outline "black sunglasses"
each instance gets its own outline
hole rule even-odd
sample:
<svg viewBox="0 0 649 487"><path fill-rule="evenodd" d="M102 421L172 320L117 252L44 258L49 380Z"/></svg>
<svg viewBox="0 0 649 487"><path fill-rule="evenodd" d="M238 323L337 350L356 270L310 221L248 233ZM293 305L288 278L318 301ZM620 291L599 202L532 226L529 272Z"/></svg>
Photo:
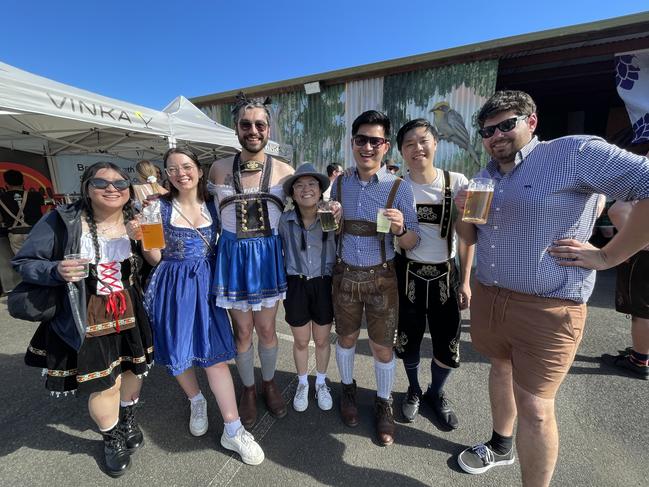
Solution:
<svg viewBox="0 0 649 487"><path fill-rule="evenodd" d="M253 122L246 120L239 120L239 127L243 130L247 131L251 129L253 124L258 132L265 132L268 128L268 124L263 121L257 121Z"/></svg>
<svg viewBox="0 0 649 487"><path fill-rule="evenodd" d="M529 115L520 115L522 116L513 117L505 120L499 123L494 125L486 126L478 130L479 135L483 138L488 138L492 137L495 133L496 129L500 130L500 132L508 132L514 129L519 121L523 120L529 117Z"/></svg>
<svg viewBox="0 0 649 487"><path fill-rule="evenodd" d="M365 146L368 142L374 148L380 147L387 142L387 139L380 137L372 137L364 135L355 135L352 140L355 145L359 147Z"/></svg>
<svg viewBox="0 0 649 487"><path fill-rule="evenodd" d="M97 189L106 189L111 184L115 190L120 191L126 190L131 184L130 180L122 179L111 181L101 178L91 178L89 181L89 185Z"/></svg>

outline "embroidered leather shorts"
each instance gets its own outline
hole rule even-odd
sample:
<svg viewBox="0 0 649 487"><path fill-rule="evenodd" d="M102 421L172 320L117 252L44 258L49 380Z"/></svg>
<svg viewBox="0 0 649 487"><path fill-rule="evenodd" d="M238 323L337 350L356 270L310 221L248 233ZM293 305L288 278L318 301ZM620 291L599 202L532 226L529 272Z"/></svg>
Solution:
<svg viewBox="0 0 649 487"><path fill-rule="evenodd" d="M361 327L361 322L364 310L366 315L368 334L370 339L377 344L388 347L394 346L396 340L398 316L398 297L397 280L393 261L389 261L385 265L381 264L375 266L363 267L349 266L343 262L335 265L333 272L333 290L336 333L340 336L348 336L358 331Z"/></svg>

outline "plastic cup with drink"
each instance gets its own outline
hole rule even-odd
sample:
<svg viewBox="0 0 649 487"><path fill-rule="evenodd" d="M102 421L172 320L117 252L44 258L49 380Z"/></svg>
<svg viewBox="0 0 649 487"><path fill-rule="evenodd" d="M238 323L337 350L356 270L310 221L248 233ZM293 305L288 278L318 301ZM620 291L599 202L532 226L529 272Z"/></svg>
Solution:
<svg viewBox="0 0 649 487"><path fill-rule="evenodd" d="M465 222L477 224L486 224L488 217L490 208L494 193L495 181L489 178L472 178L469 182L462 220Z"/></svg>
<svg viewBox="0 0 649 487"><path fill-rule="evenodd" d="M75 261L79 268L79 270L76 276L77 280L85 279L89 274L89 270L90 256L86 254L82 253L76 253L72 254L68 254L64 256L64 260L69 261Z"/></svg>
<svg viewBox="0 0 649 487"><path fill-rule="evenodd" d="M377 210L376 225L376 231L379 233L389 233L391 224L390 220L384 215L386 208L380 208Z"/></svg>
<svg viewBox="0 0 649 487"><path fill-rule="evenodd" d="M160 201L157 199L149 199L148 203L143 209L141 215L140 225L142 232L142 248L147 251L165 248L164 232L162 222L162 217L160 209Z"/></svg>

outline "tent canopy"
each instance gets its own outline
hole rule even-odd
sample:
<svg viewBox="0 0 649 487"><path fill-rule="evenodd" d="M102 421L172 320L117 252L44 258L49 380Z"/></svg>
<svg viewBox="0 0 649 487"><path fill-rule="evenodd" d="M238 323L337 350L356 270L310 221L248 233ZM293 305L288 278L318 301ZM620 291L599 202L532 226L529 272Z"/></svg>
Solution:
<svg viewBox="0 0 649 487"><path fill-rule="evenodd" d="M51 156L62 154L108 154L132 160L145 159L159 159L170 146L179 145L189 146L199 154L199 158L205 162L239 151L240 146L234 131L213 121L184 97L177 97L162 112L110 98L35 75L0 62L0 147ZM293 152L269 141L268 152L278 157Z"/></svg>

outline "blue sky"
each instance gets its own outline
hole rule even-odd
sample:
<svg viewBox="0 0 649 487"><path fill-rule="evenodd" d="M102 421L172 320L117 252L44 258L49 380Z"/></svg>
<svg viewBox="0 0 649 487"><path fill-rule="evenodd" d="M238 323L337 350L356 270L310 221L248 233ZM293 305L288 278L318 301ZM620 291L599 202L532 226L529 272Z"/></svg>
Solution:
<svg viewBox="0 0 649 487"><path fill-rule="evenodd" d="M192 97L412 55L504 37L610 18L649 10L648 0L546 0L538 2L476 1L425 1L414 0L361 2L352 0L300 1L244 1L98 0L28 1L4 0L2 4L2 41L0 45L0 61L49 78L108 96L159 109L179 94Z"/></svg>

